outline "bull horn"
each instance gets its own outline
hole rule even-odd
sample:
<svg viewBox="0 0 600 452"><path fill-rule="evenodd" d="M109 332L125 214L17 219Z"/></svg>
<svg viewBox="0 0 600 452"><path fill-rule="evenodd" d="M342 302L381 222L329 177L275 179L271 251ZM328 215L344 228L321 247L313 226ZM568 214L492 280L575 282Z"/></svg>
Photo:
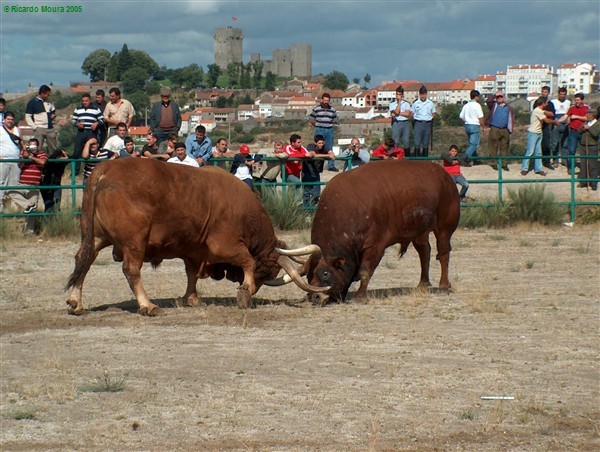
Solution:
<svg viewBox="0 0 600 452"><path fill-rule="evenodd" d="M287 274L280 277L267 281L264 282L264 285L271 286L280 286L288 284L292 282L293 282L292 278Z"/></svg>
<svg viewBox="0 0 600 452"><path fill-rule="evenodd" d="M298 287L307 292L313 293L318 292L327 292L330 288L329 286L325 287L321 287L313 286L304 281L298 272L295 268L291 260L287 256L281 255L277 261L279 264L287 273L296 284Z"/></svg>
<svg viewBox="0 0 600 452"><path fill-rule="evenodd" d="M287 256L302 256L310 254L310 255L319 254L322 252L319 246L314 244L312 244L300 248L292 249L274 248L279 254Z"/></svg>

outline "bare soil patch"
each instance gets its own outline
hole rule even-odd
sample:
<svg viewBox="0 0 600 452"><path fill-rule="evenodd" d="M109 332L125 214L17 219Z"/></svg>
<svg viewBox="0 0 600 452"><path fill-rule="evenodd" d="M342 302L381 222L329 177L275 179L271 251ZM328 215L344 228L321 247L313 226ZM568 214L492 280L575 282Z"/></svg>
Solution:
<svg viewBox="0 0 600 452"><path fill-rule="evenodd" d="M413 248L399 261L397 247L390 248L374 276L369 304L336 304L319 308L304 302L302 292L292 287L260 289L257 309L239 310L235 305L235 284L228 282L201 281L199 287L207 308L181 308L177 299L186 289L182 262L166 261L156 272L145 266L142 274L150 296L168 311L165 317L147 318L135 314L135 303L118 264L111 261L110 250L103 250L84 285L84 301L90 312L81 317L67 316L63 287L72 267L77 243L31 239L1 244L0 305L1 396L0 443L1 450L553 450L598 450L600 409L599 334L599 262L600 236L597 226L576 226L572 228L545 229L524 226L503 230L459 230L454 236L450 277L455 291L449 295L413 289L418 281L418 257ZM307 232L279 235L293 245L307 242ZM481 400L485 395L512 395L514 400ZM432 262L432 283L438 284L439 264ZM121 392L106 392L121 382Z"/></svg>

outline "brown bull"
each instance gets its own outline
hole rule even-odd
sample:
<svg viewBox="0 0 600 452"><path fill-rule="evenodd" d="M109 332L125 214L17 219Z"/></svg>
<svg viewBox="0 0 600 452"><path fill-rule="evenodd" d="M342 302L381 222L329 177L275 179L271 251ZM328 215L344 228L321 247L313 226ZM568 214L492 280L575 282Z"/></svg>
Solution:
<svg viewBox="0 0 600 452"><path fill-rule="evenodd" d="M450 239L458 225L460 214L459 196L455 184L440 165L428 162L397 160L371 163L334 177L324 190L319 202L312 226L311 241L322 249L322 257L311 256L304 269L310 284L318 286L331 286L328 296L337 300L344 300L352 281L361 281L355 299L366 299L368 284L387 247L397 243L401 243L401 256L412 242L419 255L421 266L420 286L429 286L430 245L428 233L433 232L437 240L437 257L441 264L440 289L447 289L451 287L448 277L449 256L451 249ZM324 297L317 301L324 302Z"/></svg>
<svg viewBox="0 0 600 452"><path fill-rule="evenodd" d="M200 304L196 289L197 279L209 277L220 279L226 277L241 284L237 296L238 307L249 307L252 295L264 284L270 284L283 266L300 287L308 291L312 290L295 271L293 263L274 249L286 245L276 239L271 220L263 207L245 184L227 172L215 167L200 169L146 159L123 159L100 164L94 170L84 191L81 224L81 244L75 259L75 268L67 284L67 289L72 288L68 302L70 314L83 313L82 288L85 277L100 250L109 246L113 246L113 258L122 263L122 269L137 300L140 314L153 315L159 313L158 307L150 301L142 284L140 273L143 262L150 262L155 268L165 259L180 258L184 261L187 278L187 287L184 298L191 306Z"/></svg>

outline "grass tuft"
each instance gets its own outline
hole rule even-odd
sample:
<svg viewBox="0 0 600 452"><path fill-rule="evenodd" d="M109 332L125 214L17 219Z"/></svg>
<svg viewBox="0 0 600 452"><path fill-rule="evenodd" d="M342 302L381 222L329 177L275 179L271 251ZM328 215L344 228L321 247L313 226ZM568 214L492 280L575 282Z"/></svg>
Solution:
<svg viewBox="0 0 600 452"><path fill-rule="evenodd" d="M563 222L566 212L564 207L555 203L554 194L545 192L545 186L536 186L532 187L521 187L517 191L508 189L508 198L507 202L495 201L492 205L467 208L461 214L461 226L469 228L478 228L483 227L492 228L505 227L519 222L532 223L537 223L545 225L558 225Z"/></svg>
<svg viewBox="0 0 600 452"><path fill-rule="evenodd" d="M13 412L8 416L12 419L17 420L38 420L37 413L33 410L18 410Z"/></svg>
<svg viewBox="0 0 600 452"><path fill-rule="evenodd" d="M79 217L69 212L58 212L58 213L50 215L44 218L42 228L44 235L48 237L58 238L73 239L79 238L80 232Z"/></svg>
<svg viewBox="0 0 600 452"><path fill-rule="evenodd" d="M263 189L261 199L264 206L276 227L282 230L297 230L307 228L307 219L310 225L312 215L304 210L301 204L301 197L297 195L295 190L288 187L286 190L274 189Z"/></svg>
<svg viewBox="0 0 600 452"><path fill-rule="evenodd" d="M128 373L122 376L116 376L114 377L109 374L108 370L105 370L102 376L96 378L96 382L89 386L84 387L80 390L83 392L122 392L125 388L125 383L129 377Z"/></svg>

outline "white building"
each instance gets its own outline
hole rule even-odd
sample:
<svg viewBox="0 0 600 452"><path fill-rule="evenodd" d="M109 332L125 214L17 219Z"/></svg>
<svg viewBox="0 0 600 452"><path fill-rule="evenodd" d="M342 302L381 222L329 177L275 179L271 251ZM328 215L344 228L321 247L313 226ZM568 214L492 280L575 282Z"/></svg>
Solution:
<svg viewBox="0 0 600 452"><path fill-rule="evenodd" d="M485 100L488 96L494 95L497 90L496 81L496 75L479 75L475 80L475 90L479 91L481 95L481 98Z"/></svg>
<svg viewBox="0 0 600 452"><path fill-rule="evenodd" d="M598 89L599 73L595 65L588 63L569 63L567 64L561 64L557 69L557 81L558 87L567 87L567 95L573 95L577 93L581 93L588 94Z"/></svg>
<svg viewBox="0 0 600 452"><path fill-rule="evenodd" d="M550 86L553 93L556 92L557 83L557 77L553 70L552 66L527 64L525 65L507 66L505 87L502 87L501 80L503 73L499 72L497 75L497 85L498 89L502 89L509 97L525 97L530 93L540 93L543 86Z"/></svg>

